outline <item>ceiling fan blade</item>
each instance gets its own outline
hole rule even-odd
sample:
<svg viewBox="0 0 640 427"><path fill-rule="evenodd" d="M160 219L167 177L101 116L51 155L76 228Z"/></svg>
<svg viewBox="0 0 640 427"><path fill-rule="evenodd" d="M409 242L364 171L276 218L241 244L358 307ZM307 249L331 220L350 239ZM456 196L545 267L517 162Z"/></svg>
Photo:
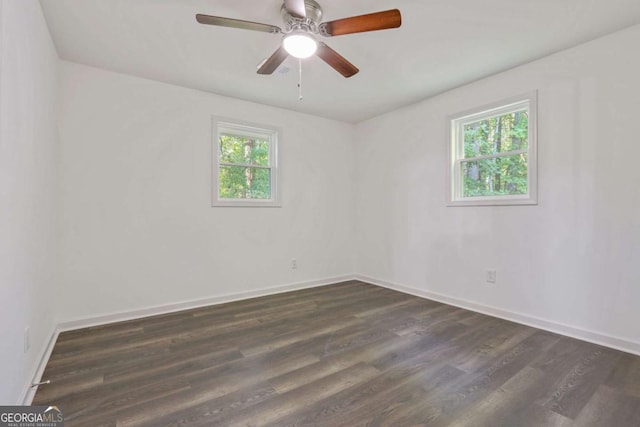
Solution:
<svg viewBox="0 0 640 427"><path fill-rule="evenodd" d="M304 0L284 0L284 6L288 13L293 16L301 18L306 18L306 9Z"/></svg>
<svg viewBox="0 0 640 427"><path fill-rule="evenodd" d="M281 28L271 25L254 22L221 17L200 14L196 14L196 21L202 24L219 26L235 28L256 31L271 33L278 33L282 32Z"/></svg>
<svg viewBox="0 0 640 427"><path fill-rule="evenodd" d="M400 27L402 22L401 14L398 9L391 10L363 15L351 17L323 23L319 26L321 34L328 36L334 36L387 29L396 28Z"/></svg>
<svg viewBox="0 0 640 427"><path fill-rule="evenodd" d="M358 73L360 70L335 51L322 42L319 41L316 55L346 78L348 78Z"/></svg>
<svg viewBox="0 0 640 427"><path fill-rule="evenodd" d="M270 57L263 62L258 69L257 74L272 74L284 61L288 56L288 54L284 48L281 45L277 51Z"/></svg>

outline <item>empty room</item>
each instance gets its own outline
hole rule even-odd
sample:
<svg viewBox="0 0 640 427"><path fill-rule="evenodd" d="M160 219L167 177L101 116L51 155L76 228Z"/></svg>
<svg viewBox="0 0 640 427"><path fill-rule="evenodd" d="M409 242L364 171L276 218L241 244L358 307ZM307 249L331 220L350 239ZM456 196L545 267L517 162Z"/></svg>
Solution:
<svg viewBox="0 0 640 427"><path fill-rule="evenodd" d="M637 0L475 1L371 0L0 0L0 426L421 426L526 427L549 426L640 427L640 4Z"/></svg>

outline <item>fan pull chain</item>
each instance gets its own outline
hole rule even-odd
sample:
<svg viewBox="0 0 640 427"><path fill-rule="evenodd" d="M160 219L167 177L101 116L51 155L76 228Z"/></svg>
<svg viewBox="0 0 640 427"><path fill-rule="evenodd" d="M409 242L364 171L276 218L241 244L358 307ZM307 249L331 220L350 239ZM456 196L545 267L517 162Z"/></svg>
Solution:
<svg viewBox="0 0 640 427"><path fill-rule="evenodd" d="M302 89L302 59L298 59L299 65L298 69L299 73L298 83L299 97L299 101L301 101L303 100Z"/></svg>

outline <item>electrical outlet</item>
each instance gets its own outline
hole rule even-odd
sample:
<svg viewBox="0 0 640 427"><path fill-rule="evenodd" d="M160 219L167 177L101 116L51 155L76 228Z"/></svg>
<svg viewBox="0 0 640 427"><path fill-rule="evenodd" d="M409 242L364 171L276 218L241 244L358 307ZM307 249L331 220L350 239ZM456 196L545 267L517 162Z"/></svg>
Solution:
<svg viewBox="0 0 640 427"><path fill-rule="evenodd" d="M294 257L294 259L291 259L291 268L292 270L296 270L297 268L297 261Z"/></svg>
<svg viewBox="0 0 640 427"><path fill-rule="evenodd" d="M30 328L28 327L27 326L24 330L24 353L27 354L30 348Z"/></svg>
<svg viewBox="0 0 640 427"><path fill-rule="evenodd" d="M486 270L486 282L488 283L495 284L496 282L496 270L494 269L490 269Z"/></svg>

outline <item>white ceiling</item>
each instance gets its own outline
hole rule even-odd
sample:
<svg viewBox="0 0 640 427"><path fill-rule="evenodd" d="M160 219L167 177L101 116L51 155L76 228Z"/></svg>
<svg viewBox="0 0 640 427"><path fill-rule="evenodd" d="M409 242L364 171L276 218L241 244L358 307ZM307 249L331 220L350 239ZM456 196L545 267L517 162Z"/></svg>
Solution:
<svg viewBox="0 0 640 427"><path fill-rule="evenodd" d="M403 25L398 29L328 38L323 40L361 69L360 73L346 80L317 57L303 61L303 101L297 101L297 60L290 58L271 76L256 75L256 66L275 51L282 37L278 35L196 24L195 14L200 13L254 21L283 26L279 11L283 0L40 0L60 57L64 59L105 69L349 122L357 122L434 95L458 86L640 22L640 0L353 0L319 0L324 10L324 21L395 8L402 11Z"/></svg>

